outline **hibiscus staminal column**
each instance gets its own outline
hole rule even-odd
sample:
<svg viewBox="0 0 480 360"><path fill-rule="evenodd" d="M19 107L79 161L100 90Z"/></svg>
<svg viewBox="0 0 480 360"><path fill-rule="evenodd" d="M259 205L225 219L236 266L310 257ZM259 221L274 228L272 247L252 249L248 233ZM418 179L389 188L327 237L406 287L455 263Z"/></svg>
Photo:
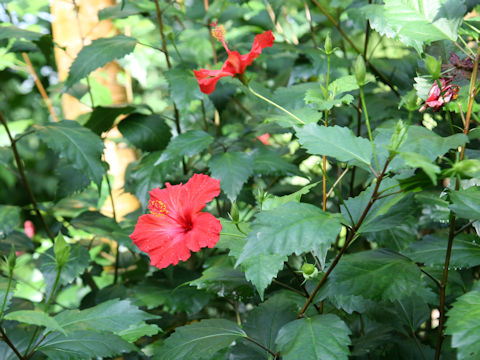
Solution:
<svg viewBox="0 0 480 360"><path fill-rule="evenodd" d="M203 174L195 174L186 184L172 185L168 182L164 189L156 188L149 192L150 198L148 209L151 213L143 215L139 218L134 231L130 236L139 249L149 254L151 260L151 264L161 269L171 265L176 265L180 260L185 261L191 257L191 251L196 252L205 247L213 248L219 239L222 227L219 220L209 213L202 212L207 203L220 194L220 181Z"/></svg>

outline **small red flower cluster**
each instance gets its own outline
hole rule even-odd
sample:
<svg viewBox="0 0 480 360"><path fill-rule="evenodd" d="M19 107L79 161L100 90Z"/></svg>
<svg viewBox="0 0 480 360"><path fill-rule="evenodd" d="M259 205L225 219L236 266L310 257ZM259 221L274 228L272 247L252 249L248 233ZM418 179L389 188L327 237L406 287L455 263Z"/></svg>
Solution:
<svg viewBox="0 0 480 360"><path fill-rule="evenodd" d="M220 181L203 174L195 174L186 184L172 185L166 183L166 189L156 188L149 192L151 196L148 207L150 214L141 215L134 230L130 237L140 250L150 254L151 264L161 269L171 265L176 265L180 260L185 261L191 256L190 251L198 252L202 247L213 248L218 241L222 227L219 220L211 214L202 212L207 203L220 194Z"/></svg>
<svg viewBox="0 0 480 360"><path fill-rule="evenodd" d="M439 82L434 82L429 92L428 97L425 104L421 107L419 111L422 112L429 108L433 108L433 111L437 111L445 104L449 102L453 99L456 99L458 95L459 89L458 85L450 85L452 78L440 78L441 90L437 83Z"/></svg>
<svg viewBox="0 0 480 360"><path fill-rule="evenodd" d="M222 25L218 26L216 22L211 24L212 28L212 34L217 40L221 41L228 54L228 57L220 70L212 70L206 69L194 70L194 73L199 84L201 91L206 94L210 94L215 90L216 84L220 78L227 76L235 76L238 74L243 74L247 66L251 64L255 58L259 56L264 48L273 46L274 36L270 30L256 36L252 47L249 53L241 55L236 51L230 51L224 38L225 34L225 30Z"/></svg>

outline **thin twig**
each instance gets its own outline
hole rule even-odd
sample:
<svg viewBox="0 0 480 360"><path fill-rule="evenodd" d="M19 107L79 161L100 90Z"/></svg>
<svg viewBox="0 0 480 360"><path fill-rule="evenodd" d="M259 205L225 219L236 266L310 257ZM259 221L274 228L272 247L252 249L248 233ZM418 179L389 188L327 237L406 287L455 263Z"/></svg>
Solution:
<svg viewBox="0 0 480 360"><path fill-rule="evenodd" d="M298 294L304 297L308 298L308 294L307 296L306 293L305 293L292 287L287 284L281 282L275 279L273 279L273 283L285 288Z"/></svg>
<svg viewBox="0 0 480 360"><path fill-rule="evenodd" d="M12 151L13 151L19 173L22 180L24 184L31 202L37 215L49 238L53 241L54 243L55 239L49 228L46 223L39 209L38 204L26 176L23 164L16 145L16 140L12 136L9 129L7 122L0 110L0 120L5 128L9 139L11 144Z"/></svg>
<svg viewBox="0 0 480 360"><path fill-rule="evenodd" d="M25 360L25 358L20 354L18 350L13 343L12 343L3 329L1 325L0 327L0 333L1 337L12 350L17 356L20 360Z"/></svg>
<svg viewBox="0 0 480 360"><path fill-rule="evenodd" d="M278 358L278 354L275 353L271 350L255 340L247 336L246 335L245 339L255 344L263 349L269 353L276 359Z"/></svg>
<svg viewBox="0 0 480 360"><path fill-rule="evenodd" d="M327 198L330 196L334 189L349 170L349 168L347 167L338 178L332 186L328 192L326 196L327 196Z"/></svg>
<svg viewBox="0 0 480 360"><path fill-rule="evenodd" d="M350 232L343 246L319 282L301 310L297 318L302 318L305 312L312 301L322 286L326 281L328 277L336 266L350 244L367 215L376 200L377 193L381 183L386 173L387 168L392 158L389 158L385 163L384 167L381 173L378 177L374 190L370 199L361 216L355 225Z"/></svg>
<svg viewBox="0 0 480 360"><path fill-rule="evenodd" d="M26 52L22 52L22 56L26 64L29 71L33 78L37 88L43 99L45 103L50 114L55 122L59 122L59 120L54 110L51 102L41 82L38 77L34 68L27 53Z"/></svg>

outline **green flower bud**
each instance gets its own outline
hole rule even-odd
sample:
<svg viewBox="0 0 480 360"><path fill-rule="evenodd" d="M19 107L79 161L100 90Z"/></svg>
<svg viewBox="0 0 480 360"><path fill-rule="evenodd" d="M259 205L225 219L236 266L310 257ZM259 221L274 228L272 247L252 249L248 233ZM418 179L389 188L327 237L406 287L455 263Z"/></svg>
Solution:
<svg viewBox="0 0 480 360"><path fill-rule="evenodd" d="M68 260L69 257L70 247L66 242L63 237L63 236L60 232L59 234L55 240L54 247L54 251L58 269L63 268L66 264Z"/></svg>
<svg viewBox="0 0 480 360"><path fill-rule="evenodd" d="M476 159L468 159L455 163L452 168L445 171L445 176L458 176L461 178L471 178L480 176L480 161Z"/></svg>
<svg viewBox="0 0 480 360"><path fill-rule="evenodd" d="M235 201L234 203L233 201L230 214L232 220L236 225L239 221L239 210L237 205Z"/></svg>
<svg viewBox="0 0 480 360"><path fill-rule="evenodd" d="M354 69L355 77L357 81L357 84L361 87L365 85L366 71L366 67L365 62L362 56L360 55L359 55L356 60L354 65Z"/></svg>
<svg viewBox="0 0 480 360"><path fill-rule="evenodd" d="M388 147L391 153L396 153L397 151L407 138L407 128L404 123L400 120L401 121L398 121L396 125L394 134L392 136L390 143Z"/></svg>
<svg viewBox="0 0 480 360"><path fill-rule="evenodd" d="M15 246L12 244L11 250L9 255L7 259L7 263L10 274L12 274L16 264L16 257Z"/></svg>
<svg viewBox="0 0 480 360"><path fill-rule="evenodd" d="M302 272L306 275L311 275L315 272L316 268L313 264L305 263L302 266Z"/></svg>
<svg viewBox="0 0 480 360"><path fill-rule="evenodd" d="M441 60L439 61L435 58L427 54L426 53L425 65L433 80L437 80L439 78L441 70Z"/></svg>
<svg viewBox="0 0 480 360"><path fill-rule="evenodd" d="M333 53L331 37L330 32L328 32L325 39L324 48L325 52L327 55L331 55Z"/></svg>

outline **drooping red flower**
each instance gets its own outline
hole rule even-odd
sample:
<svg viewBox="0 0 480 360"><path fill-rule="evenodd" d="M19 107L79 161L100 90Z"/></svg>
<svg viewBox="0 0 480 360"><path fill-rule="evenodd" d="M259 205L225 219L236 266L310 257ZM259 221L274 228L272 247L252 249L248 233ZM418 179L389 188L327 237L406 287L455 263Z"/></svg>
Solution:
<svg viewBox="0 0 480 360"><path fill-rule="evenodd" d="M265 145L270 145L269 138L270 138L270 134L269 133L265 133L263 134L256 137L256 138Z"/></svg>
<svg viewBox="0 0 480 360"><path fill-rule="evenodd" d="M212 34L217 40L221 41L228 54L228 57L220 70L212 70L206 69L194 70L194 73L199 84L201 91L206 94L212 93L215 89L216 84L220 78L227 76L235 76L238 74L243 74L247 66L251 64L255 58L259 56L264 48L273 46L274 36L270 30L266 31L262 34L256 35L251 49L249 53L241 55L236 51L230 51L224 38L225 34L225 30L223 26L216 23L212 23L211 26L213 25Z"/></svg>
<svg viewBox="0 0 480 360"><path fill-rule="evenodd" d="M150 199L148 207L150 214L143 215L139 218L134 231L130 236L133 242L143 251L149 254L151 260L151 264L161 269L171 265L176 265L180 260L185 261L191 256L191 251L197 252L204 247L212 248L218 241L222 227L219 220L209 213L201 212L208 202L220 194L220 181L203 174L195 174L186 184L172 185L167 182L164 189L155 188L150 191Z"/></svg>
<svg viewBox="0 0 480 360"><path fill-rule="evenodd" d="M441 90L436 81L435 81L430 90L425 104L421 107L419 111L422 112L431 107L434 111L438 111L443 105L449 102L453 99L456 99L458 95L459 89L458 85L449 85L453 78L440 78Z"/></svg>
<svg viewBox="0 0 480 360"><path fill-rule="evenodd" d="M27 236L31 239L35 234L35 227L32 221L28 220L27 219L24 223L24 231Z"/></svg>

